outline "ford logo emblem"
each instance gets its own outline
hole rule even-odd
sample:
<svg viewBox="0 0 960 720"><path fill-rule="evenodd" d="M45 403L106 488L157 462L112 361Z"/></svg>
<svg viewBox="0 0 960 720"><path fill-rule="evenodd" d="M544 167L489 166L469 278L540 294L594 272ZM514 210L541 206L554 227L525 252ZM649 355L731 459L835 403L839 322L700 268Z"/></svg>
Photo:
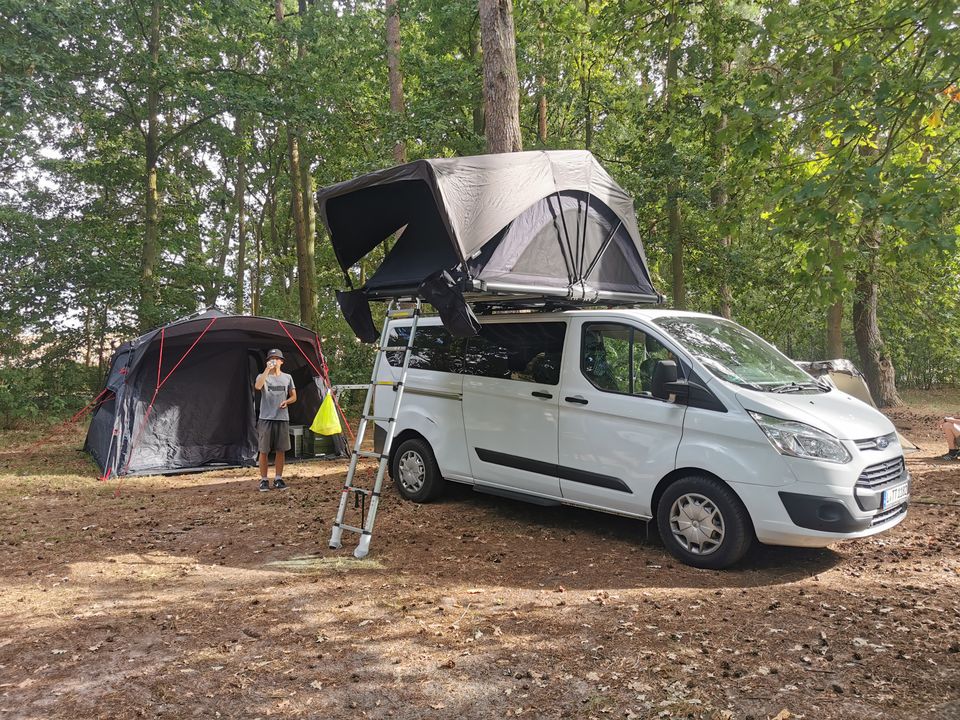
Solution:
<svg viewBox="0 0 960 720"><path fill-rule="evenodd" d="M882 450L887 448L889 444L889 440L885 437L878 437L876 440L876 445L878 449Z"/></svg>

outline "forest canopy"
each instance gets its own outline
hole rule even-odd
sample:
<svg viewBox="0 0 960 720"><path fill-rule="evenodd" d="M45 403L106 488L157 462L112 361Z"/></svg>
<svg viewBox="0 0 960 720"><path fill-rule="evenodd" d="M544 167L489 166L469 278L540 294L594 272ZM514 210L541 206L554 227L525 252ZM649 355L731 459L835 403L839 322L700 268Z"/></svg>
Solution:
<svg viewBox="0 0 960 720"><path fill-rule="evenodd" d="M336 382L357 381L368 373L369 349L357 343L338 315L332 292L344 282L313 210L314 189L407 159L483 153L493 116L484 102L483 5L472 0L388 0L381 2L310 0L3 0L0 14L0 423L69 409L98 384L114 343L206 306L299 321L320 331ZM891 374L869 379L880 402L896 403L895 383L924 387L960 381L960 9L945 0L698 2L518 0L511 8L515 31L519 134L510 147L589 149L632 195L656 285L675 306L729 316L763 335L797 360L845 356Z"/></svg>

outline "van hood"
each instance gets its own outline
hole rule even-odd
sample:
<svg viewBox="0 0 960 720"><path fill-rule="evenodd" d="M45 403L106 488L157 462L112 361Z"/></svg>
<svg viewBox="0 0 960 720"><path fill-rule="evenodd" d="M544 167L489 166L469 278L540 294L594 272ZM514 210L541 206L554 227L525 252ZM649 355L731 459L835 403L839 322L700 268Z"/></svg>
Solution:
<svg viewBox="0 0 960 720"><path fill-rule="evenodd" d="M784 419L802 422L827 432L842 440L860 440L886 435L895 431L893 423L875 408L848 394L836 390L815 394L799 393L779 394L759 392L739 387L737 395L738 400L745 410L764 413Z"/></svg>

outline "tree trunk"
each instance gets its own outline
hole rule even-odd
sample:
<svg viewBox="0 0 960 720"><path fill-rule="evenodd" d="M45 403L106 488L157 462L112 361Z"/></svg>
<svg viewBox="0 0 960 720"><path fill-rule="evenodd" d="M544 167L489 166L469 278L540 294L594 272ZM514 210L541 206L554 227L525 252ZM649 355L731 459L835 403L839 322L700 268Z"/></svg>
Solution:
<svg viewBox="0 0 960 720"><path fill-rule="evenodd" d="M316 294L316 264L315 257L316 235L316 218L314 196L314 183L309 162L302 156L300 165L301 173L301 185L303 200L302 200L305 228L305 260L302 272L308 277L309 313L310 325L305 325L312 328L316 326L317 299Z"/></svg>
<svg viewBox="0 0 960 720"><path fill-rule="evenodd" d="M826 344L827 357L832 359L845 358L845 352L842 331L842 324L844 309L844 301L842 288L838 284L842 286L846 269L843 265L843 248L841 242L836 238L831 238L829 243L831 276L840 280L831 282L831 288L834 294L834 300L827 312ZM829 86L830 92L838 92L842 82L843 62L839 55L835 55L832 61L832 80ZM827 152L829 147L827 138L823 138L823 152Z"/></svg>
<svg viewBox="0 0 960 720"><path fill-rule="evenodd" d="M140 299L138 311L138 318L141 330L146 331L159 324L159 296L156 275L156 265L159 252L159 199L157 178L159 149L159 114L160 91L159 84L160 0L152 0L150 34L148 49L150 62L147 97L147 126L145 154L145 216L144 237L141 256Z"/></svg>
<svg viewBox="0 0 960 720"><path fill-rule="evenodd" d="M238 156L235 204L237 216L237 233L238 241L237 262L235 274L235 313L243 314L245 307L246 240L246 216L245 196L246 190L246 173L245 152L242 145ZM235 123L235 133L239 142L243 137L243 128L239 114Z"/></svg>
<svg viewBox="0 0 960 720"><path fill-rule="evenodd" d="M474 132L477 136L481 136L485 135L484 94L482 88L479 97L475 96L475 100L472 112L473 128ZM469 52L469 57L473 60L480 56L482 64L482 52L478 17L478 23L473 24L471 30ZM481 89L482 87L482 70L481 68Z"/></svg>
<svg viewBox="0 0 960 720"><path fill-rule="evenodd" d="M672 166L667 179L666 188L666 207L668 219L668 242L672 255L672 283L673 306L678 309L684 309L686 305L686 292L684 279L683 242L681 227L681 216L678 199L678 185L674 163L675 151L672 138L667 141L667 150ZM678 56L672 40L676 19L672 14L667 21L669 26L665 81L665 102L668 118L673 108L673 97L678 71Z"/></svg>
<svg viewBox="0 0 960 720"><path fill-rule="evenodd" d="M547 115L548 103L546 93L547 82L542 67L544 63L544 37L545 21L542 6L539 10L540 18L538 22L537 47L538 51L538 61L541 66L537 76L538 93L537 104L537 132L538 142L542 145L546 145L548 133L548 119Z"/></svg>
<svg viewBox="0 0 960 720"><path fill-rule="evenodd" d="M844 310L844 301L841 295L829 306L827 314L827 328L826 353L828 358L835 359L845 357L844 343L842 333L842 322ZM830 242L831 265L835 274L842 263L842 248L839 240L833 239Z"/></svg>
<svg viewBox="0 0 960 720"><path fill-rule="evenodd" d="M311 329L315 326L315 307L313 286L315 274L312 262L312 252L309 248L307 224L303 192L304 193L300 154L300 140L297 129L287 124L287 155L291 197L291 214L293 221L297 255L297 275L299 294L299 307L300 323ZM275 0L275 17L279 25L284 21L283 0ZM302 60L306 52L302 42L297 40L297 60ZM306 13L306 0L298 0L298 8L302 20Z"/></svg>
<svg viewBox="0 0 960 720"><path fill-rule="evenodd" d="M386 52L390 93L390 109L395 121L402 122L404 111L404 105L403 78L400 66L400 18L396 0L386 0ZM395 162L399 164L406 162L406 142L399 138L394 145L393 153Z"/></svg>
<svg viewBox="0 0 960 720"><path fill-rule="evenodd" d="M877 319L878 287L876 282L877 264L876 254L880 243L880 229L873 229L867 242L868 259L866 266L859 269L856 274L856 294L853 306L853 320L855 337L863 371L872 396L878 407L888 407L899 406L903 404L895 386L895 369L882 339Z"/></svg>
<svg viewBox="0 0 960 720"><path fill-rule="evenodd" d="M715 220L724 228L720 234L721 260L721 278L718 291L719 299L719 311L721 316L728 319L732 319L732 301L733 295L729 280L729 252L732 242L731 236L726 227L725 209L728 202L728 192L722 180L718 180L711 192L711 202L716 216ZM728 120L727 116L724 112L719 118L714 136L714 143L716 166L718 178L723 176L726 152L726 145L719 140L718 135L726 128Z"/></svg>
<svg viewBox="0 0 960 720"><path fill-rule="evenodd" d="M522 147L519 119L519 84L516 61L516 49L512 9L512 0L479 0L479 10L484 76L485 132L488 152L492 153L521 151Z"/></svg>
<svg viewBox="0 0 960 720"><path fill-rule="evenodd" d="M845 353L844 341L842 334L842 322L844 307L844 301L840 300L833 303L828 310L827 319L827 331L826 354L828 358L832 359L845 358Z"/></svg>
<svg viewBox="0 0 960 720"><path fill-rule="evenodd" d="M588 30L581 39L580 62L581 80L581 96L583 107L584 133L584 149L591 150L593 139L593 126L591 92L591 69L588 65L586 50L586 45L589 40L589 30ZM584 8L585 26L589 29L590 22L590 0L584 0Z"/></svg>
<svg viewBox="0 0 960 720"><path fill-rule="evenodd" d="M215 272L208 282L204 284L204 303L207 308L215 305L223 286L226 272L226 263L229 252L231 240L236 222L236 202L231 204L229 212L226 212L226 201L221 204L224 212L227 216L226 227L216 260ZM224 161L224 182L223 193L225 198L227 191L227 185L232 163L225 156Z"/></svg>
<svg viewBox="0 0 960 720"><path fill-rule="evenodd" d="M306 327L313 328L312 275L308 269L307 233L305 220L299 149L299 141L292 129L288 127L288 161L291 198L291 213L294 225L294 232L296 243L300 322Z"/></svg>

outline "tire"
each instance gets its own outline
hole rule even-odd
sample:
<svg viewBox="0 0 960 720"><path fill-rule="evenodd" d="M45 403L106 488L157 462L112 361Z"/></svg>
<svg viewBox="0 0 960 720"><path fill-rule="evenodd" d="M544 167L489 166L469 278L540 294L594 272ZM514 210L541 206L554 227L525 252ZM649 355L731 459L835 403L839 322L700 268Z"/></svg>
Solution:
<svg viewBox="0 0 960 720"><path fill-rule="evenodd" d="M429 444L424 439L412 438L401 443L393 454L391 465L391 475L400 494L406 499L419 503L428 502L436 498L444 488L445 484Z"/></svg>
<svg viewBox="0 0 960 720"><path fill-rule="evenodd" d="M662 541L670 553L685 564L704 569L724 569L738 562L750 549L753 539L752 525L748 512L734 492L724 483L706 476L687 476L676 481L665 490L657 506L657 524Z"/></svg>

